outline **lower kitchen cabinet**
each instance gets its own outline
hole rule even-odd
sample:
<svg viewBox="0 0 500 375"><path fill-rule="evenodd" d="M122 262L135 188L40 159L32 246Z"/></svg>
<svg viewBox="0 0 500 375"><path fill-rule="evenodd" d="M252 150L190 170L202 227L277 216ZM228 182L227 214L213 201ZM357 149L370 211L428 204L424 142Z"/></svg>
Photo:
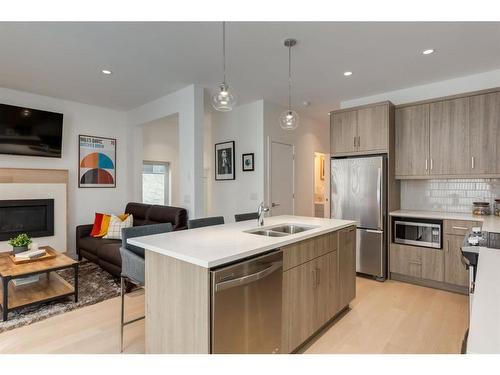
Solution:
<svg viewBox="0 0 500 375"><path fill-rule="evenodd" d="M445 266L444 270L445 282L450 284L462 286L468 286L469 280L469 274L462 262L461 248L464 237L460 235L445 235L444 240L444 246Z"/></svg>
<svg viewBox="0 0 500 375"><path fill-rule="evenodd" d="M352 226L338 231L339 241L338 251L339 253L339 304L341 308L346 306L355 298L356 292L356 227Z"/></svg>
<svg viewBox="0 0 500 375"><path fill-rule="evenodd" d="M443 269L444 260L443 251L439 249L426 248L392 243L390 247L390 272L407 276L417 279L422 279L442 282L444 279L444 267Z"/></svg>
<svg viewBox="0 0 500 375"><path fill-rule="evenodd" d="M306 340L324 324L335 315L338 310L337 275L337 250L293 268L283 273L283 341L282 345L284 352L291 352Z"/></svg>
<svg viewBox="0 0 500 375"><path fill-rule="evenodd" d="M303 257L302 263L284 271L283 276L282 353L290 353L302 344L342 309L350 303L355 294L355 250L356 246L355 227L340 230L317 238L316 243L316 250L308 249L307 254L322 254L312 259ZM300 247L299 243L283 248L284 260L289 256L294 261L287 264L296 264L297 258L294 254ZM327 247L331 250L325 254L323 253ZM326 245L330 240L330 245Z"/></svg>

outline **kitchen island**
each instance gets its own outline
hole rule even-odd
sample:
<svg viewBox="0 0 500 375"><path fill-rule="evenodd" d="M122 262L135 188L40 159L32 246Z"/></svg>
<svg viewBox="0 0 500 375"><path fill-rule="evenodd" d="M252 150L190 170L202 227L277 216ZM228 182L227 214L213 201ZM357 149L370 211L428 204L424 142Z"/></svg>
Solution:
<svg viewBox="0 0 500 375"><path fill-rule="evenodd" d="M145 248L146 278L146 353L211 353L230 352L230 350L216 350L214 345L213 276L217 270L266 254L282 254L279 277L280 293L274 297L281 308L274 323L281 338L272 353L289 353L294 351L348 306L355 295L356 233L354 221L292 216L267 217L264 227L258 227L256 220L240 222L129 239L130 244ZM305 229L296 233L276 234L277 227L286 225ZM228 313L225 319L228 325L239 316ZM259 329L241 326L241 336L247 337L245 330ZM253 296L259 306L267 297ZM265 235L266 229L272 229L270 235ZM249 294L248 290L242 289L242 293ZM248 340L248 349L253 344ZM255 310L255 314L260 314L261 310ZM258 273L263 275L267 269ZM254 231L264 231L259 234Z"/></svg>

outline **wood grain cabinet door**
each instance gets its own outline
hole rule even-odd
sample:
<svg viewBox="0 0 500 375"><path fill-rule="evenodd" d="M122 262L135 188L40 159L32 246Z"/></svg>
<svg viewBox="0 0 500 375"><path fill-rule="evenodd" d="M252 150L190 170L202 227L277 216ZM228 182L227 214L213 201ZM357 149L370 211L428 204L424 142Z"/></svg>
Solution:
<svg viewBox="0 0 500 375"><path fill-rule="evenodd" d="M481 95L477 95L469 98L469 129L471 168L471 173L476 174L496 174L500 173L500 92Z"/></svg>
<svg viewBox="0 0 500 375"><path fill-rule="evenodd" d="M341 230L339 232L338 260L339 264L339 300L340 308L344 308L346 306L355 298L356 292L356 227L352 226Z"/></svg>
<svg viewBox="0 0 500 375"><path fill-rule="evenodd" d="M389 147L388 143L389 119L389 106L386 104L370 107L357 110L358 151L387 151Z"/></svg>
<svg viewBox="0 0 500 375"><path fill-rule="evenodd" d="M429 104L424 104L396 109L395 114L395 152L396 176L423 176L429 174Z"/></svg>
<svg viewBox="0 0 500 375"><path fill-rule="evenodd" d="M442 282L444 281L444 257L442 249L422 248L421 251L422 268L422 272L421 277L424 279L437 281Z"/></svg>
<svg viewBox="0 0 500 375"><path fill-rule="evenodd" d="M330 129L331 154L348 153L355 152L357 149L356 145L357 127L357 115L356 111L346 111L348 112L333 113L330 117L331 128Z"/></svg>
<svg viewBox="0 0 500 375"><path fill-rule="evenodd" d="M316 270L318 267L317 262L313 260L291 269L283 273L283 307L282 330L282 342L283 352L290 353L308 338L315 330L317 325L318 317L316 309L318 299L317 286L317 274Z"/></svg>
<svg viewBox="0 0 500 375"><path fill-rule="evenodd" d="M390 272L417 278L422 278L422 248L418 247L391 243L390 248Z"/></svg>
<svg viewBox="0 0 500 375"><path fill-rule="evenodd" d="M469 272L465 268L461 260L461 247L463 240L463 236L451 235L445 235L444 240L445 272L445 279L444 281L450 284L461 286L467 286L469 282Z"/></svg>
<svg viewBox="0 0 500 375"><path fill-rule="evenodd" d="M430 175L455 175L466 174L470 172L469 143L469 98L461 98L457 99L430 103Z"/></svg>

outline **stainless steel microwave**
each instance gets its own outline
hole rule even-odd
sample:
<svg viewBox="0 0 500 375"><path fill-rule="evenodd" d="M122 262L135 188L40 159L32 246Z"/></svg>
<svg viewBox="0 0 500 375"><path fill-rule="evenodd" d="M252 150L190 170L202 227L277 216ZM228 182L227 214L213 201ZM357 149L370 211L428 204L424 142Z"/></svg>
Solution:
<svg viewBox="0 0 500 375"><path fill-rule="evenodd" d="M428 220L405 218L394 218L393 235L393 241L396 243L433 248L442 249L442 221L436 220Z"/></svg>

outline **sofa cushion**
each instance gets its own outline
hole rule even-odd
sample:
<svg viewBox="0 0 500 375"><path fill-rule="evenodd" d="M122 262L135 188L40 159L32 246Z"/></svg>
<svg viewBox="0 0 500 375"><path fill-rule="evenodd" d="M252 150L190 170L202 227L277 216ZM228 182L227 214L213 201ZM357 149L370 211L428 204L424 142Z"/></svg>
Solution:
<svg viewBox="0 0 500 375"><path fill-rule="evenodd" d="M121 242L120 242L115 243L102 245L97 252L97 256L101 259L113 264L120 266L121 266L121 257L120 253Z"/></svg>
<svg viewBox="0 0 500 375"><path fill-rule="evenodd" d="M125 209L125 213L132 214L134 219L134 221L133 225L135 226L144 225L147 218L148 212L151 206L152 205L140 203L131 202L129 203L128 203Z"/></svg>
<svg viewBox="0 0 500 375"><path fill-rule="evenodd" d="M106 239L90 237L85 237L78 240L78 244L79 248L96 255L98 254L98 250L101 246L109 244L118 244L118 248L122 241L118 240L110 239Z"/></svg>

